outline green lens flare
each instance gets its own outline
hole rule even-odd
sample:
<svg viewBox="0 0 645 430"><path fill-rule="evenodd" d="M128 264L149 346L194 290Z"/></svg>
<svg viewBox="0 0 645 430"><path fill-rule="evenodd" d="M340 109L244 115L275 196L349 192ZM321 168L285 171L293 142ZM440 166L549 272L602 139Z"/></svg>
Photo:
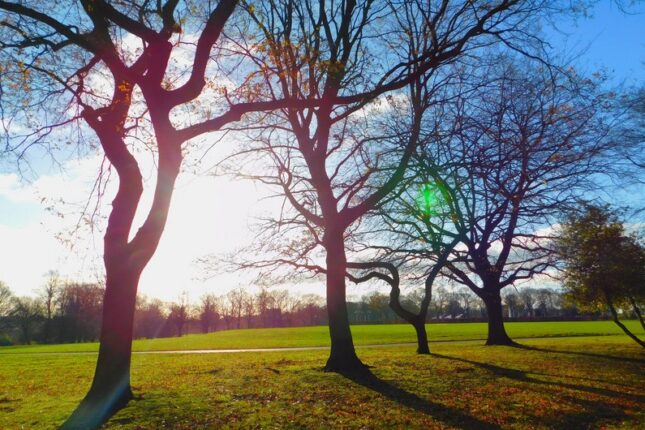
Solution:
<svg viewBox="0 0 645 430"><path fill-rule="evenodd" d="M420 188L417 200L417 205L422 215L430 217L431 216L437 215L442 204L442 194L439 186L435 183L427 183Z"/></svg>

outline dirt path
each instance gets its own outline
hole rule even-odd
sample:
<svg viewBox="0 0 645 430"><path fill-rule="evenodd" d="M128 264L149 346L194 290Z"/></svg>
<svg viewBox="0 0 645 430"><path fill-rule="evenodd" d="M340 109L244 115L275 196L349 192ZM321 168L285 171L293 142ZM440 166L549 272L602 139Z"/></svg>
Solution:
<svg viewBox="0 0 645 430"><path fill-rule="evenodd" d="M265 348L216 349L202 349L180 350L157 350L133 351L132 354L214 354L239 353L287 352L329 350L330 346L312 346L308 347L287 347ZM26 351L21 351L17 352L8 352L0 353L0 356L6 354L48 354L81 355L97 355L98 351L36 351L32 352ZM356 349L367 348L415 347L418 343L414 342L408 342L404 343L377 344L355 345ZM480 343L485 341L485 339L470 339L466 340L438 340L430 341L430 345L442 343ZM598 335L592 335L588 336L551 336L527 337L513 338L516 340L549 339L556 339L574 337L598 337ZM603 336L616 336L614 335L600 335Z"/></svg>
<svg viewBox="0 0 645 430"><path fill-rule="evenodd" d="M330 346L314 346L310 347L292 347L270 348L257 348L235 349L212 349L190 350L182 350L138 351L133 351L133 354L194 354L229 353L265 352L278 352L301 351L329 350ZM356 345L355 348L380 348L393 347L412 346L416 345L416 341L409 343L376 344L362 345Z"/></svg>

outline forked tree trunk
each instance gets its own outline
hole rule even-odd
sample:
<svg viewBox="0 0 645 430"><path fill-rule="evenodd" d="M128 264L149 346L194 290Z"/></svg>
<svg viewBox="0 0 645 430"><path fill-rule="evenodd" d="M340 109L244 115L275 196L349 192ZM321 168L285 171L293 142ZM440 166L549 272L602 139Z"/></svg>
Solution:
<svg viewBox="0 0 645 430"><path fill-rule="evenodd" d="M395 313L395 314L414 327L417 337L418 346L417 351L418 354L430 354L427 334L425 326L425 322L429 305L432 295L432 284L439 270L439 267L434 268L432 273L426 281L426 294L421 304L419 312L415 314L404 308L400 302L400 280L398 269L392 263L378 262L354 262L346 264L348 267L362 269L384 269L390 272L390 276L374 271L358 278L353 276L349 277L357 283L364 282L373 278L378 278L387 282L391 288L389 299L389 306Z"/></svg>
<svg viewBox="0 0 645 430"><path fill-rule="evenodd" d="M608 292L604 291L605 296L607 304L612 315L614 323L620 327L624 333L632 339L642 347L645 348L645 341L641 340L634 334L619 320L617 312L614 306L610 296Z"/></svg>
<svg viewBox="0 0 645 430"><path fill-rule="evenodd" d="M347 265L342 234L335 237L327 237L325 241L327 270L326 279L327 313L328 312L331 347L330 355L325 366L325 371L340 372L350 372L365 369L365 366L356 355L350 327L346 303L346 290L345 277Z"/></svg>
<svg viewBox="0 0 645 430"><path fill-rule="evenodd" d="M488 317L488 332L486 345L515 345L515 343L508 335L505 329L503 317L503 310L500 291L496 289L483 292L481 297L485 304Z"/></svg>
<svg viewBox="0 0 645 430"><path fill-rule="evenodd" d="M133 157L124 151L119 154L122 158L111 159L119 174L120 183L109 219L104 240L104 260L106 271L106 278L99 352L94 376L90 390L61 429L95 429L102 425L117 411L125 406L133 397L130 381L130 371L134 316L138 284L141 273L156 250L166 223L172 193L181 162L180 146L167 146L160 148L157 181L152 206L145 221L133 239L128 241L129 234L143 189L139 170Z"/></svg>
<svg viewBox="0 0 645 430"><path fill-rule="evenodd" d="M400 302L400 293L398 272L396 278L391 284L390 303L389 301L390 307L396 314L414 327L417 338L417 354L430 354L425 323L429 301L428 291L426 291L426 297L420 307L419 313L415 314L405 309Z"/></svg>

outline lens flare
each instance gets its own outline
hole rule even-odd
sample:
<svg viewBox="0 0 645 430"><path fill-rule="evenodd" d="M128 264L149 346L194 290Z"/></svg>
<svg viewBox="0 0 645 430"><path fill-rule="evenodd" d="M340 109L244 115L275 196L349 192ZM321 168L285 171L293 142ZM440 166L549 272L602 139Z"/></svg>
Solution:
<svg viewBox="0 0 645 430"><path fill-rule="evenodd" d="M427 183L420 187L416 201L418 208L422 216L429 217L438 215L443 204L443 195L439 184L435 183Z"/></svg>

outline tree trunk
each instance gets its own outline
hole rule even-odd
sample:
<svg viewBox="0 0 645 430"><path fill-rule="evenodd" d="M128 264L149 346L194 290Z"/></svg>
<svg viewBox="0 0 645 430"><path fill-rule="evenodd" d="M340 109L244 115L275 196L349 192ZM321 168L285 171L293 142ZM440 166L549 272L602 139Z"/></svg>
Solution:
<svg viewBox="0 0 645 430"><path fill-rule="evenodd" d="M418 315L413 314L402 307L398 299L398 287L393 286L392 291L397 291L396 295L391 294L390 307L396 314L414 327L416 333L418 346L417 351L418 354L430 354L428 343L428 339L425 325L425 321L427 313L427 307L421 307L421 310Z"/></svg>
<svg viewBox="0 0 645 430"><path fill-rule="evenodd" d="M365 369L365 366L356 355L351 333L346 303L346 292L345 277L347 265L342 233L334 237L327 236L325 241L327 270L326 281L327 308L331 343L331 352L324 369L328 371L343 373Z"/></svg>
<svg viewBox="0 0 645 430"><path fill-rule="evenodd" d="M619 321L618 315L614 307L611 299L609 294L605 291L604 293L607 301L607 304L612 315L614 323L619 326L623 331L627 335L642 347L645 348L645 342L640 339L629 330L623 323Z"/></svg>
<svg viewBox="0 0 645 430"><path fill-rule="evenodd" d="M418 344L417 353L420 354L430 354L426 329L425 325L425 321L423 319L419 319L411 323L415 329L417 337Z"/></svg>
<svg viewBox="0 0 645 430"><path fill-rule="evenodd" d="M113 203L104 239L104 260L106 271L106 286L105 290L99 352L93 381L89 392L60 429L96 429L104 423L117 411L125 406L133 396L130 384L130 371L133 324L138 284L141 273L156 250L165 226L175 181L181 164L181 146L159 141L159 164L152 206L144 222L133 239L127 241L143 189L142 179L136 160L122 146L117 158L115 153L110 159L119 174L119 188Z"/></svg>
<svg viewBox="0 0 645 430"><path fill-rule="evenodd" d="M399 279L398 274L391 284L391 290L389 303L390 307L396 314L414 327L417 337L418 346L417 351L418 354L430 354L427 334L425 326L425 320L427 315L427 311L431 296L431 289L426 289L426 295L420 307L420 310L418 314L414 314L403 307L400 302L400 296Z"/></svg>
<svg viewBox="0 0 645 430"><path fill-rule="evenodd" d="M482 298L485 304L488 318L488 335L486 345L515 345L515 342L507 335L504 324L503 317L503 309L501 299L500 291L496 289L495 290L482 293Z"/></svg>
<svg viewBox="0 0 645 430"><path fill-rule="evenodd" d="M94 378L90 390L74 412L61 428L66 429L90 429L98 427L117 411L126 405L133 396L130 384L130 373L132 334L137 287L141 269L129 267L119 259L106 258L106 286L104 300L99 352Z"/></svg>

